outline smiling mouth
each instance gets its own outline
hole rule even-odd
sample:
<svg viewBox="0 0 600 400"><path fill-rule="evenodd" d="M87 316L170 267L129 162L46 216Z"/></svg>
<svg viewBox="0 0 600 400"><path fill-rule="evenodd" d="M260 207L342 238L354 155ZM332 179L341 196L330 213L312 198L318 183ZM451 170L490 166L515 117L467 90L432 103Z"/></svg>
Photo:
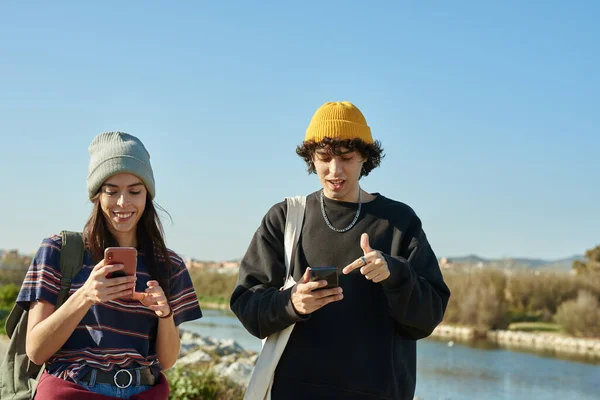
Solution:
<svg viewBox="0 0 600 400"><path fill-rule="evenodd" d="M112 214L120 221L127 220L131 218L133 216L134 212L114 212L113 210Z"/></svg>

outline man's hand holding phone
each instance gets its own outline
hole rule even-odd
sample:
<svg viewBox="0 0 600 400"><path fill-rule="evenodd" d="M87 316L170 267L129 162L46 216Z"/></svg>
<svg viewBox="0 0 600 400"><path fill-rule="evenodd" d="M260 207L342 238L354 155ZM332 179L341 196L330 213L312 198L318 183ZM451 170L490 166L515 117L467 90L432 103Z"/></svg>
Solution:
<svg viewBox="0 0 600 400"><path fill-rule="evenodd" d="M338 301L343 299L342 288L339 287L324 289L329 283L325 280L311 281L311 273L310 268L307 268L302 278L292 289L291 296L292 305L297 313L303 315L309 314L332 302Z"/></svg>

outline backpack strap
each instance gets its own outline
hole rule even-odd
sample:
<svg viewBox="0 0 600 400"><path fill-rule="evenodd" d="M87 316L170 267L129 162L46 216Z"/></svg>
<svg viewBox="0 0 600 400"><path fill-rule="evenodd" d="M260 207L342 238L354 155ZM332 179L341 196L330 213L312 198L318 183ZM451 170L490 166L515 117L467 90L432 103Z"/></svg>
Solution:
<svg viewBox="0 0 600 400"><path fill-rule="evenodd" d="M84 244L81 232L63 231L61 232L62 240L62 244L60 260L60 267L62 276L60 283L60 289L56 304L56 309L58 309L67 299L71 285L72 279L78 274L82 267L84 251Z"/></svg>

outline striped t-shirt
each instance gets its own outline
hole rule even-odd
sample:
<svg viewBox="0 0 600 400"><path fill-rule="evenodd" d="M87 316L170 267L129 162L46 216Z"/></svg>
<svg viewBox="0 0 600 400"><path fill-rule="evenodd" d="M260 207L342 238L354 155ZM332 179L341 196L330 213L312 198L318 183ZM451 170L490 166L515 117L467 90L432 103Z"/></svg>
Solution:
<svg viewBox="0 0 600 400"><path fill-rule="evenodd" d="M155 312L147 308L137 300L117 299L105 303L93 304L61 349L46 362L47 373L66 379L79 379L88 372L90 367L108 371L117 368L133 368L143 366L150 366L156 376L161 369L156 353L156 336L158 325L158 317ZM60 257L62 241L60 236L54 235L43 241L29 268L16 302L24 309L28 309L31 301L44 300L56 305L61 280ZM174 321L176 326L183 322L200 318L202 315L189 273L182 259L169 250L173 270L170 285L170 305L174 314ZM84 255L82 269L72 281L70 295L82 287L95 265L87 250ZM151 280L143 254L138 254L136 292L143 292L147 287L146 283Z"/></svg>

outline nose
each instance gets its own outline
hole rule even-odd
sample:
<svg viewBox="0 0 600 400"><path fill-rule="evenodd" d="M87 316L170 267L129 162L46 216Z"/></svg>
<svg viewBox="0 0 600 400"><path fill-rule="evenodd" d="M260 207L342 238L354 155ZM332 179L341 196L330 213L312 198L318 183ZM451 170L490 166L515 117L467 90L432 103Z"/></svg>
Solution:
<svg viewBox="0 0 600 400"><path fill-rule="evenodd" d="M126 196L123 192L118 198L117 200L117 204L119 207L123 207L125 205L126 201Z"/></svg>
<svg viewBox="0 0 600 400"><path fill-rule="evenodd" d="M331 162L330 160L329 168L331 173L334 173L334 175L337 175L337 173L341 172L341 163L338 159L337 157L332 157Z"/></svg>

